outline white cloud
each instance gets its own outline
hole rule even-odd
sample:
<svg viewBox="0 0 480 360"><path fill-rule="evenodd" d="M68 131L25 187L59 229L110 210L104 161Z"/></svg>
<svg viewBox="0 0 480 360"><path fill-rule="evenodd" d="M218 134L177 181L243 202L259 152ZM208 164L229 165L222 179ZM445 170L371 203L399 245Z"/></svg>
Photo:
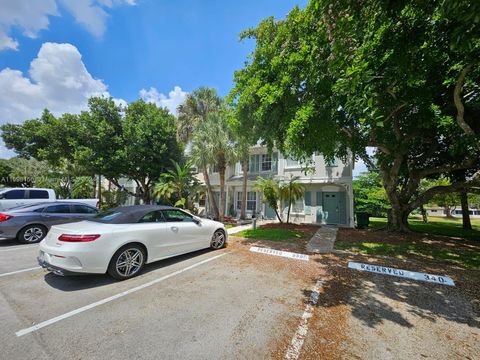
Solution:
<svg viewBox="0 0 480 360"><path fill-rule="evenodd" d="M57 6L55 0L40 0L36 1L26 0L2 0L1 4L0 19L0 50L7 49L17 50L18 46L18 41L12 38L8 35L9 29L15 26L22 29L24 35L32 38L36 37L40 30L47 29L49 25L49 21L48 17L58 15Z"/></svg>
<svg viewBox="0 0 480 360"><path fill-rule="evenodd" d="M11 29L14 27L21 29L24 35L33 38L35 38L41 30L49 29L49 16L59 16L58 5L61 4L65 10L72 14L76 21L83 26L91 33L97 37L101 37L105 31L108 15L107 10L117 6L126 5L135 5L135 0L1 0L0 23L0 51L8 49L14 50L18 49L18 40L13 38L9 34Z"/></svg>
<svg viewBox="0 0 480 360"><path fill-rule="evenodd" d="M44 43L37 56L30 64L29 76L25 76L21 71L7 68L0 71L0 123L12 122L20 123L27 119L35 118L39 116L44 108L47 108L57 115L66 112L77 113L86 108L87 100L92 95L104 95L108 96L107 87L102 80L94 79L87 70L76 47L70 44Z"/></svg>
<svg viewBox="0 0 480 360"><path fill-rule="evenodd" d="M175 86L173 90L169 92L168 97L162 93L159 93L156 88L152 87L148 90L144 89L140 90L139 94L142 99L147 102L153 102L159 106L168 108L171 113L175 115L177 114L177 107L182 103L183 103L188 93L184 91L179 86Z"/></svg>
<svg viewBox="0 0 480 360"><path fill-rule="evenodd" d="M110 96L106 84L100 79L96 79L89 73L82 60L82 56L76 47L70 44L44 43L39 51L36 58L31 61L29 72L25 74L18 70L7 68L0 70L0 124L9 123L21 123L28 119L38 118L46 107L56 116L66 113L77 113L87 109L88 98L92 96ZM153 87L148 90L142 89L139 96L146 101L155 102L158 106L166 107L174 114L176 108L185 98L187 93L177 86L167 96L160 93ZM12 151L7 151L0 141L0 157L9 157L14 155ZM115 103L124 106L128 105L124 99L114 99Z"/></svg>

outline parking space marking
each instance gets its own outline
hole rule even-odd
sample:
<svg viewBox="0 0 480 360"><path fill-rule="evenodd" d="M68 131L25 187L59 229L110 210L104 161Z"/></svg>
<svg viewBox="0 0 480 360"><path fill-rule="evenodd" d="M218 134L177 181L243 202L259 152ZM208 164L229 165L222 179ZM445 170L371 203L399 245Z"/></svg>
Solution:
<svg viewBox="0 0 480 360"><path fill-rule="evenodd" d="M28 328L22 329L15 333L17 337L25 335L45 327L83 312L133 293L141 290L156 284L204 264L228 254L227 252L201 261L182 269L143 284L93 303L71 311L48 320L42 322Z"/></svg>
<svg viewBox="0 0 480 360"><path fill-rule="evenodd" d="M434 283L451 286L455 286L454 281L450 277L441 275L437 275L411 271L388 267L369 264L359 263L353 262L349 262L348 265L349 268L358 270L363 271L371 272L379 274L393 276Z"/></svg>
<svg viewBox="0 0 480 360"><path fill-rule="evenodd" d="M11 251L27 249L35 247L38 247L38 245L19 245L21 246L17 246L6 249L0 249L0 252L7 252Z"/></svg>
<svg viewBox="0 0 480 360"><path fill-rule="evenodd" d="M0 274L0 277L9 276L7 275L12 275L20 273L34 270L41 269L41 268L42 267L39 266L35 267L24 269L19 270L11 272L5 273Z"/></svg>
<svg viewBox="0 0 480 360"><path fill-rule="evenodd" d="M285 355L285 359L290 360L294 360L298 359L301 350L306 336L308 331L308 321L313 315L314 308L318 302L319 298L319 291L323 284L322 280L318 280L315 285L311 291L310 298L305 308L304 312L302 316L301 322L296 331L289 346Z"/></svg>
<svg viewBox="0 0 480 360"><path fill-rule="evenodd" d="M285 257L298 260L309 261L309 256L304 254L296 253L295 253L267 248L252 246L251 248L250 246L250 251L260 253L277 256Z"/></svg>

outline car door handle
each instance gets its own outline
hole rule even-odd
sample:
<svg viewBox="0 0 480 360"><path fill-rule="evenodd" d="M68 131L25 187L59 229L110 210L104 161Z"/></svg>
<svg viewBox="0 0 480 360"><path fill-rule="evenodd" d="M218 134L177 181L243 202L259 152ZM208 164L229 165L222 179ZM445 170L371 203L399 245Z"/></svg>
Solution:
<svg viewBox="0 0 480 360"><path fill-rule="evenodd" d="M172 225L171 230L174 232L178 232L179 229L177 228L179 227L173 226Z"/></svg>

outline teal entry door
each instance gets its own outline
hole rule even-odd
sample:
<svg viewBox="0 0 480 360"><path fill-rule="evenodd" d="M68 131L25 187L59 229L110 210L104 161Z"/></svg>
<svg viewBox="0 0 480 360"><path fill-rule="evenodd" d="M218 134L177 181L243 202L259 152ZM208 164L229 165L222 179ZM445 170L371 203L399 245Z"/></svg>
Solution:
<svg viewBox="0 0 480 360"><path fill-rule="evenodd" d="M276 219L276 215L274 210L267 204L265 204L265 213L264 215L265 219Z"/></svg>
<svg viewBox="0 0 480 360"><path fill-rule="evenodd" d="M324 215L325 223L330 224L335 224L339 223L339 196L339 192L323 192L323 211Z"/></svg>

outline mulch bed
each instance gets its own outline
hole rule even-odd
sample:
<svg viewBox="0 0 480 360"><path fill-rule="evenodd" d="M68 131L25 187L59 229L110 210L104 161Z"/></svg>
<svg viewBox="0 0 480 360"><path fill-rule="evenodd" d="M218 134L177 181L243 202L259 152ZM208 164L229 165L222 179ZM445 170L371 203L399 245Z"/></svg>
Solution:
<svg viewBox="0 0 480 360"><path fill-rule="evenodd" d="M320 227L319 225L309 224L296 224L292 223L288 224L284 223L268 223L260 226L258 227L262 228L266 228L285 229L295 231L300 231L306 233L311 233L313 237L313 235Z"/></svg>
<svg viewBox="0 0 480 360"><path fill-rule="evenodd" d="M462 289L464 294L469 300L475 313L480 317L480 270L471 269L467 269L443 259L433 259L413 254L403 254L401 259L391 257L362 254L349 251L345 252L337 252L339 257L346 258L350 261L368 262L373 264L396 267L412 271L416 271L450 276L455 281L456 287ZM337 236L337 241L353 244L359 244L363 242L393 244L392 245L418 244L426 245L443 249L455 248L463 250L474 251L480 252L480 242L473 241L459 238L452 238L443 236L414 233L401 234L378 230L339 229Z"/></svg>
<svg viewBox="0 0 480 360"><path fill-rule="evenodd" d="M480 242L459 238L455 238L438 235L430 235L412 232L406 234L389 232L381 230L372 230L348 229L344 228L339 230L337 237L338 241L353 243L367 242L391 244L403 244L407 242L412 243L422 243L443 248L450 247L459 247L467 249L478 249L480 252Z"/></svg>

